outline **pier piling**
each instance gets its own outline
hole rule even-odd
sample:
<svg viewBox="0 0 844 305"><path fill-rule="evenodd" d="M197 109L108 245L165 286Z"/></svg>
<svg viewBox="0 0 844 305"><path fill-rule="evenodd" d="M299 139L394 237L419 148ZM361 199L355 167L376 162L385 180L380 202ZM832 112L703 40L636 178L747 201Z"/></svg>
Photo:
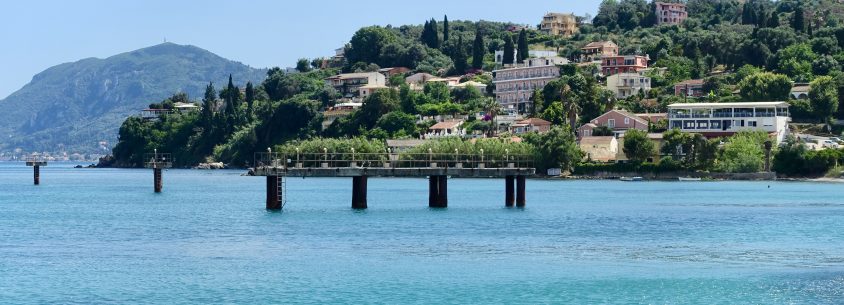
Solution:
<svg viewBox="0 0 844 305"><path fill-rule="evenodd" d="M153 168L154 176L154 192L157 193L161 193L162 191L163 186L162 175L162 169L160 168Z"/></svg>
<svg viewBox="0 0 844 305"><path fill-rule="evenodd" d="M429 176L429 207L434 208L443 208L447 207L448 200L447 199L447 176L441 176Z"/></svg>
<svg viewBox="0 0 844 305"><path fill-rule="evenodd" d="M519 175L521 176L516 176L516 185L517 191L516 206L519 207L524 207L526 203L525 194L526 188L525 190L526 178L527 177Z"/></svg>
<svg viewBox="0 0 844 305"><path fill-rule="evenodd" d="M505 179L505 206L508 207L513 207L515 202L515 196L514 192L515 186L515 181L514 176L506 176Z"/></svg>
<svg viewBox="0 0 844 305"><path fill-rule="evenodd" d="M40 166L36 165L34 167L33 165L34 175L34 185L39 185L40 183Z"/></svg>
<svg viewBox="0 0 844 305"><path fill-rule="evenodd" d="M352 209L367 209L367 184L368 176L353 176L352 199Z"/></svg>
<svg viewBox="0 0 844 305"><path fill-rule="evenodd" d="M266 210L279 210L282 208L281 201L281 197L279 180L282 178L278 176L267 176L266 188L267 193L266 200Z"/></svg>

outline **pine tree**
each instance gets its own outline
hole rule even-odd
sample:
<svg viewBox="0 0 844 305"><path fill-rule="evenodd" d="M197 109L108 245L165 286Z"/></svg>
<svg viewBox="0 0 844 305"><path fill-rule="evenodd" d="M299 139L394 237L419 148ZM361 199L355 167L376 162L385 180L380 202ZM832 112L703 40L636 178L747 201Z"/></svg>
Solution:
<svg viewBox="0 0 844 305"><path fill-rule="evenodd" d="M466 72L467 64L467 58L466 49L463 44L463 40L462 36L458 36L458 40L457 45L454 51L454 55L452 59L454 63L455 72L461 75Z"/></svg>
<svg viewBox="0 0 844 305"><path fill-rule="evenodd" d="M515 58L514 49L514 43L513 43L511 35L507 34L503 35L505 36L504 41L505 41L503 53L503 57L502 61L505 65L509 64L513 64L514 56Z"/></svg>
<svg viewBox="0 0 844 305"><path fill-rule="evenodd" d="M523 63L525 59L529 58L529 52L526 34L526 29L522 29L519 34L518 41L518 52L516 53L517 59L517 63Z"/></svg>
<svg viewBox="0 0 844 305"><path fill-rule="evenodd" d="M448 41L450 37L450 32L448 19L446 14L444 17L443 26L443 41L444 43Z"/></svg>
<svg viewBox="0 0 844 305"><path fill-rule="evenodd" d="M473 57L472 63L472 67L476 69L483 69L483 62L485 51L484 52L485 47L484 46L483 35L482 35L479 23L476 29L475 38L473 44L472 58Z"/></svg>
<svg viewBox="0 0 844 305"><path fill-rule="evenodd" d="M793 16L791 24L794 30L799 33L803 33L805 30L805 19L804 12L802 7L798 5L793 14Z"/></svg>

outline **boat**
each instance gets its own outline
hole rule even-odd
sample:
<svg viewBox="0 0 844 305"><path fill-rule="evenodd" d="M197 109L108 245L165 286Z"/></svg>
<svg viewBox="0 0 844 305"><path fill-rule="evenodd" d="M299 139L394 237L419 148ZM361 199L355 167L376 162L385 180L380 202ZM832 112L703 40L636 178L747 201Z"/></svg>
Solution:
<svg viewBox="0 0 844 305"><path fill-rule="evenodd" d="M635 177L621 177L620 180L623 181L642 181L644 180L643 177L638 177L639 176Z"/></svg>
<svg viewBox="0 0 844 305"><path fill-rule="evenodd" d="M678 177L678 180L681 181L699 181L703 180L701 178L687 177Z"/></svg>

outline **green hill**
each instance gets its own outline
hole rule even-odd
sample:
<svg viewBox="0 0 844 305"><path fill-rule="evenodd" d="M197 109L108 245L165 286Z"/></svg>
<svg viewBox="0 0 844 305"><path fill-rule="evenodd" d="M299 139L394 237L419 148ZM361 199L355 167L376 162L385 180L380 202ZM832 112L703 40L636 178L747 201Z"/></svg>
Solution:
<svg viewBox="0 0 844 305"><path fill-rule="evenodd" d="M108 149L116 142L117 130L126 117L137 114L150 103L157 102L177 92L186 92L192 99L201 97L209 81L224 85L230 73L239 84L249 81L260 83L266 76L266 69L255 69L240 63L223 58L203 49L194 46L164 43L158 45L112 56L104 59L90 58L71 63L60 64L35 75L29 83L0 102L3 112L0 116L0 134L4 139L0 144L0 152L22 147L26 151L56 151L63 147L67 151L94 152L99 150L99 141L108 141Z"/></svg>

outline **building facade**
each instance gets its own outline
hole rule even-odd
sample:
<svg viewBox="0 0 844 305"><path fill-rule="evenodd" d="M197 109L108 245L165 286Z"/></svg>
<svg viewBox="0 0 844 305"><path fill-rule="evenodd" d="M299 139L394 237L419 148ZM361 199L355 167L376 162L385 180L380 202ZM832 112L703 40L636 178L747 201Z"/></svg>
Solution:
<svg viewBox="0 0 844 305"><path fill-rule="evenodd" d="M620 73L629 73L638 72L648 68L648 57L636 55L626 55L624 56L610 56L604 57L601 61L601 70L604 76L609 76Z"/></svg>
<svg viewBox="0 0 844 305"><path fill-rule="evenodd" d="M539 29L544 33L549 35L569 37L575 34L578 30L577 18L574 14L554 13L548 13L544 16Z"/></svg>
<svg viewBox="0 0 844 305"><path fill-rule="evenodd" d="M530 132L544 133L550 130L552 123L543 119L535 118L528 119L516 122L509 127L509 131L513 134L522 134Z"/></svg>
<svg viewBox="0 0 844 305"><path fill-rule="evenodd" d="M367 85L376 86L386 86L386 78L383 74L376 72L368 72L366 73L355 73L341 74L330 77L325 80L326 84L335 88L339 92L341 93L344 98L358 98L361 92L360 88Z"/></svg>
<svg viewBox="0 0 844 305"><path fill-rule="evenodd" d="M704 95L703 88L704 81L701 79L696 79L692 80L688 80L675 84L674 88L675 92L675 95L689 97L700 97Z"/></svg>
<svg viewBox="0 0 844 305"><path fill-rule="evenodd" d="M617 56L619 48L614 42L610 41L601 41L597 42L592 42L581 48L581 62L589 62L599 60L604 57L613 56Z"/></svg>
<svg viewBox="0 0 844 305"><path fill-rule="evenodd" d="M650 77L645 76L644 70L644 71L613 74L607 78L607 89L615 93L616 97L620 99L626 98L638 94L639 92L643 92L647 93L651 88L651 81Z"/></svg>
<svg viewBox="0 0 844 305"><path fill-rule="evenodd" d="M605 126L618 134L620 134L630 129L635 129L647 131L650 123L635 114L623 110L615 109L607 112L578 128L577 132L578 136L583 137L592 136L592 130L599 126Z"/></svg>
<svg viewBox="0 0 844 305"><path fill-rule="evenodd" d="M532 106L531 96L536 89L542 89L549 82L560 76L560 70L559 66L568 61L563 58L555 57L553 58L529 58L523 64L508 68L493 71L493 83L495 87L494 93L497 100L505 110L515 111L521 113L527 112Z"/></svg>
<svg viewBox="0 0 844 305"><path fill-rule="evenodd" d="M681 3L675 3L655 2L656 9L657 23L659 25L678 25L683 23L688 17L686 10L686 5Z"/></svg>
<svg viewBox="0 0 844 305"><path fill-rule="evenodd" d="M790 119L788 110L789 104L785 102L745 102L743 103L686 103L672 104L668 106L669 112L668 117L670 129L677 128L684 132L699 133L709 137L729 136L744 130L766 132L775 139L777 144L783 141L788 132L788 123Z"/></svg>
<svg viewBox="0 0 844 305"><path fill-rule="evenodd" d="M550 57L555 57L559 56L557 52L553 51L539 50L529 50L529 58ZM503 65L503 57L504 51L500 50L494 53L494 58L497 65ZM513 63L516 63L518 54L518 50L514 49Z"/></svg>

